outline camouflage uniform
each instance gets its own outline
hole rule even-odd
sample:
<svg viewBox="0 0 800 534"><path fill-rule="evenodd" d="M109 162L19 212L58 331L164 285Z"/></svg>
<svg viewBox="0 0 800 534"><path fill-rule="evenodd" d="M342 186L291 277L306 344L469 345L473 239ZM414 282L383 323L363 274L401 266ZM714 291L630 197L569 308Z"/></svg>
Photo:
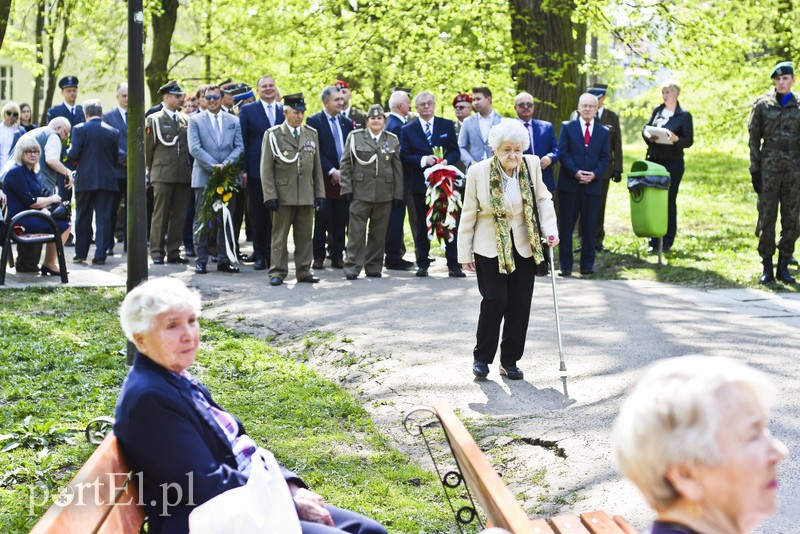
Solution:
<svg viewBox="0 0 800 534"><path fill-rule="evenodd" d="M798 219L800 212L800 109L796 96L792 92L783 107L778 101L775 88L757 98L753 105L748 122L750 155L750 172L755 177L761 175L762 183L757 202L758 216L756 235L759 239L758 251L765 265L771 267L776 247L775 228L780 203L781 225L781 235L777 246L779 253L778 264L785 266L793 255L796 240L800 234L800 223Z"/></svg>

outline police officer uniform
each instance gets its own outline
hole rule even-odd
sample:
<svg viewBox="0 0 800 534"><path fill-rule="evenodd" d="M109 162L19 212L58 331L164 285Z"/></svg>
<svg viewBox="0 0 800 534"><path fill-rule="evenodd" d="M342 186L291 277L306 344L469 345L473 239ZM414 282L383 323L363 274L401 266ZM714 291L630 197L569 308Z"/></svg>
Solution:
<svg viewBox="0 0 800 534"><path fill-rule="evenodd" d="M750 171L754 189L758 195L758 219L755 236L759 237L758 251L764 268L759 282L765 284L773 282L775 277L787 283L795 283L795 278L789 273L788 268L800 230L797 223L800 212L800 133L800 109L796 95L790 91L783 96L774 88L755 99L748 122L750 155ZM781 62L772 70L771 78L789 74L794 75L792 62ZM778 254L777 272L773 275L773 258L776 247L775 229L779 208L781 216L781 233L777 244Z"/></svg>
<svg viewBox="0 0 800 534"><path fill-rule="evenodd" d="M320 280L311 274L312 251L312 237L314 210L322 204L325 194L316 130L308 125L300 125L295 129L290 126L288 121L268 129L263 139L260 169L264 203L273 212L272 243L269 274L271 285L280 285L288 274L288 251L287 242L290 226L293 230L295 268L297 281L313 283ZM302 93L283 96L284 105L298 111L305 111L306 107Z"/></svg>
<svg viewBox="0 0 800 534"><path fill-rule="evenodd" d="M350 201L349 231L344 266L345 276L351 280L355 279L363 267L368 277L381 277L386 234L392 201L403 202L403 174L399 151L399 139L392 133L382 130L376 135L368 128L354 130L347 137L341 161L341 176L340 181L342 197ZM373 105L368 110L367 117L386 117L381 105ZM367 226L370 233L367 238Z"/></svg>
<svg viewBox="0 0 800 534"><path fill-rule="evenodd" d="M166 255L166 263L189 263L180 253L180 248L187 206L191 192L191 167L187 136L188 126L188 117L178 111L170 112L165 107L146 118L146 149L145 156L150 182L153 186L154 202L150 235L151 248L150 253L155 264L163 263ZM159 94L182 95L186 94L174 80L159 88Z"/></svg>

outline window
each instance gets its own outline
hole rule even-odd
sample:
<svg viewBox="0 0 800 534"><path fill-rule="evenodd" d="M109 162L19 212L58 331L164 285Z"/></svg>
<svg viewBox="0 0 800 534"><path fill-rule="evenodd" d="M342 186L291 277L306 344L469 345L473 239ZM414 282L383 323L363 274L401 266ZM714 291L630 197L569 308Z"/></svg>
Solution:
<svg viewBox="0 0 800 534"><path fill-rule="evenodd" d="M13 96L12 86L13 88L13 67L9 66L0 66L0 101L5 101L12 100Z"/></svg>

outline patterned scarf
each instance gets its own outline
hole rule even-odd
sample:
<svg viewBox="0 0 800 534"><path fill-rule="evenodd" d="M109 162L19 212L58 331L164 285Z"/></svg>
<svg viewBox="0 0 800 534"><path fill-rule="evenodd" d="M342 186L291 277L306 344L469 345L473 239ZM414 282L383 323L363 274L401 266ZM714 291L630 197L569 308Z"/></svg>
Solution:
<svg viewBox="0 0 800 534"><path fill-rule="evenodd" d="M504 202L503 173L498 158L494 155L490 166L489 183L489 189L490 203L495 224L495 232L498 254L498 266L500 274L511 274L515 269L512 240ZM535 208L530 177L527 164L524 160L517 173L523 205L523 211L530 241L531 248L536 263L541 263L544 259L541 240L533 212Z"/></svg>

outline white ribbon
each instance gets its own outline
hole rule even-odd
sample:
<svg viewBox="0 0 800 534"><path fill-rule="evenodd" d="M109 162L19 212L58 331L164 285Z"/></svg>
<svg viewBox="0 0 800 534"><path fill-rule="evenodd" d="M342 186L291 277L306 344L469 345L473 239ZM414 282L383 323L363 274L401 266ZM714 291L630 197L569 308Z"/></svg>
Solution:
<svg viewBox="0 0 800 534"><path fill-rule="evenodd" d="M367 166L375 162L375 169L376 175L378 172L377 153L373 154L370 159L366 161L359 158L356 151L356 144L353 140L350 145L351 153L353 157L357 163L363 166ZM355 130L358 131L364 131L362 130Z"/></svg>
<svg viewBox="0 0 800 534"><path fill-rule="evenodd" d="M172 146L176 144L179 138L179 135L176 135L172 142L167 142L163 139L161 131L160 124L158 117L152 117L152 125L155 136L162 145L167 146ZM176 122L179 122L177 118L176 117Z"/></svg>
<svg viewBox="0 0 800 534"><path fill-rule="evenodd" d="M233 242L235 234L234 235L233 220L231 214L226 204L218 199L213 202L212 210L216 212L221 210L222 214L223 225L219 230L223 231L225 236L225 240L226 256L231 264L238 264L238 258L234 250L232 250L231 245Z"/></svg>

